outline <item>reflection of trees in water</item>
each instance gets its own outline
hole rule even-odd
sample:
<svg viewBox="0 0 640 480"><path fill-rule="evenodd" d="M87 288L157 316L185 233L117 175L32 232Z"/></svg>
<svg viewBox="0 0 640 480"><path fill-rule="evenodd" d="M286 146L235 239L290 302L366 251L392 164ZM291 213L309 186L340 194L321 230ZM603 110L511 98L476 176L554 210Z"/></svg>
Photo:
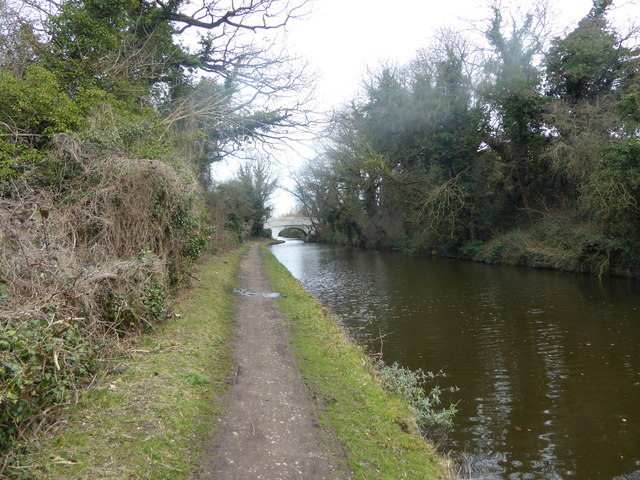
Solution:
<svg viewBox="0 0 640 480"><path fill-rule="evenodd" d="M639 332L636 323L640 299L627 280L602 281L592 278L546 271L493 266L437 258L409 256L351 248L301 243L274 247L274 253L310 291L342 317L345 325L366 341L382 337L382 350L386 362L396 361L409 368L446 372L448 377L440 381L441 387L458 386L460 391L444 400L460 400L455 428L444 447L464 452L465 462L482 478L523 478L528 474L547 479L564 478L571 472L601 472L605 479L631 471L638 454L627 447L640 443L640 432L619 419L636 411L640 400L637 385ZM372 352L380 352L380 342L372 342Z"/></svg>

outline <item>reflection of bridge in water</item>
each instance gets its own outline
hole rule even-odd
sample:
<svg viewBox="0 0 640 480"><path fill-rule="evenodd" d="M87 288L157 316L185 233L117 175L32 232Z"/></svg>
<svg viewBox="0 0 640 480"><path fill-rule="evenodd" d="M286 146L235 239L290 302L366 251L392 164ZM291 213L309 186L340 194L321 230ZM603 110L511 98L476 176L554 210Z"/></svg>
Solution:
<svg viewBox="0 0 640 480"><path fill-rule="evenodd" d="M265 229L271 229L273 239L277 238L281 232L287 229L295 229L300 230L305 234L305 238L315 231L312 220L310 218L301 216L289 216L285 217L275 218L267 221L264 226Z"/></svg>

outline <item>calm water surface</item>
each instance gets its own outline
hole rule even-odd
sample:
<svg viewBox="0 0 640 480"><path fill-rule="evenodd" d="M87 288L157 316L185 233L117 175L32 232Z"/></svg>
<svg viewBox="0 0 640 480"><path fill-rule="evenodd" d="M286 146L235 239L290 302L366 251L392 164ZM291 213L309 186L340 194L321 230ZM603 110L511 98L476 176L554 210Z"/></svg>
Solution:
<svg viewBox="0 0 640 480"><path fill-rule="evenodd" d="M374 351L382 349L386 362L398 361L407 367L448 373L439 385L461 388L450 397L459 404L454 428L444 447L461 452L475 479L549 479L640 480L640 282L616 279L603 281L586 276L448 260L289 241L271 248L276 256L316 297L344 318L347 326Z"/></svg>

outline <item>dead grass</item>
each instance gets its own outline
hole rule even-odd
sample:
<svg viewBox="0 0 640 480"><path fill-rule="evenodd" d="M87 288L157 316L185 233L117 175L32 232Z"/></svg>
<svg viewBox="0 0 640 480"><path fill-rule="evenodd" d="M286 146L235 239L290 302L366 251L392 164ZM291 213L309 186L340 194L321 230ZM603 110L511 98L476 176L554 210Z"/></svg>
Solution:
<svg viewBox="0 0 640 480"><path fill-rule="evenodd" d="M120 354L119 340L133 332L140 333L164 319L169 293L188 278L194 261L211 236L203 221L204 202L195 176L189 168L153 160L123 158L105 154L88 154L78 137L58 133L53 140L53 150L33 176L5 182L0 187L0 336L0 360L11 367L0 372L0 449L14 449L31 434L32 426L46 423L44 417L55 411L54 406L75 400L74 390L89 381L104 360ZM7 474L5 470L15 452L4 453L0 461L0 475Z"/></svg>
<svg viewBox="0 0 640 480"><path fill-rule="evenodd" d="M185 215L198 216L198 206L195 202L199 194L194 177L187 171L181 173L173 167L159 161L106 157L84 156L76 140L68 135L59 135L56 140L57 150L52 156L59 162L75 163L76 177L64 187L43 189L23 184L14 184L10 194L0 198L0 223L2 259L0 263L0 281L11 288L7 295L11 300L0 305L0 318L5 319L33 316L53 307L63 316L71 310L92 317L101 310L95 306L104 295L101 290L108 289L118 296L120 290L131 292L141 268L162 283L166 281L168 259L180 258L185 239L179 233L174 219L177 209L183 209Z"/></svg>
<svg viewBox="0 0 640 480"><path fill-rule="evenodd" d="M235 285L237 268L245 248L233 253L211 259L196 274L202 280L177 303L176 310L182 315L173 317L155 334L142 337L129 348L127 357L113 366L118 374L104 375L82 398L78 404L67 408L58 424L49 428L44 438L31 444L31 452L22 459L22 468L38 479L81 479L116 478L185 479L196 469L203 440L209 436L214 426L213 417L221 411L220 395L225 391L231 367L230 345L233 332L234 298L231 291Z"/></svg>

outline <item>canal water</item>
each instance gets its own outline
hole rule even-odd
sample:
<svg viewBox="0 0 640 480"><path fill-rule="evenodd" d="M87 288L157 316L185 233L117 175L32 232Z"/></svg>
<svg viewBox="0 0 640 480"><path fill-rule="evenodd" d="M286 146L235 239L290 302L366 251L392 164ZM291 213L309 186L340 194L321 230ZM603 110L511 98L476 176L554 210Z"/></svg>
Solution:
<svg viewBox="0 0 640 480"><path fill-rule="evenodd" d="M449 394L448 401L458 402L455 426L444 442L443 449L458 451L467 472L477 479L531 479L640 480L640 282L620 279L600 280L587 276L504 266L494 266L439 258L406 256L394 253L289 241L272 247L273 253L312 294L342 317L348 329L374 352L382 351L386 363L397 362L413 369L445 372L447 376L439 381L441 387L458 386L459 391Z"/></svg>

